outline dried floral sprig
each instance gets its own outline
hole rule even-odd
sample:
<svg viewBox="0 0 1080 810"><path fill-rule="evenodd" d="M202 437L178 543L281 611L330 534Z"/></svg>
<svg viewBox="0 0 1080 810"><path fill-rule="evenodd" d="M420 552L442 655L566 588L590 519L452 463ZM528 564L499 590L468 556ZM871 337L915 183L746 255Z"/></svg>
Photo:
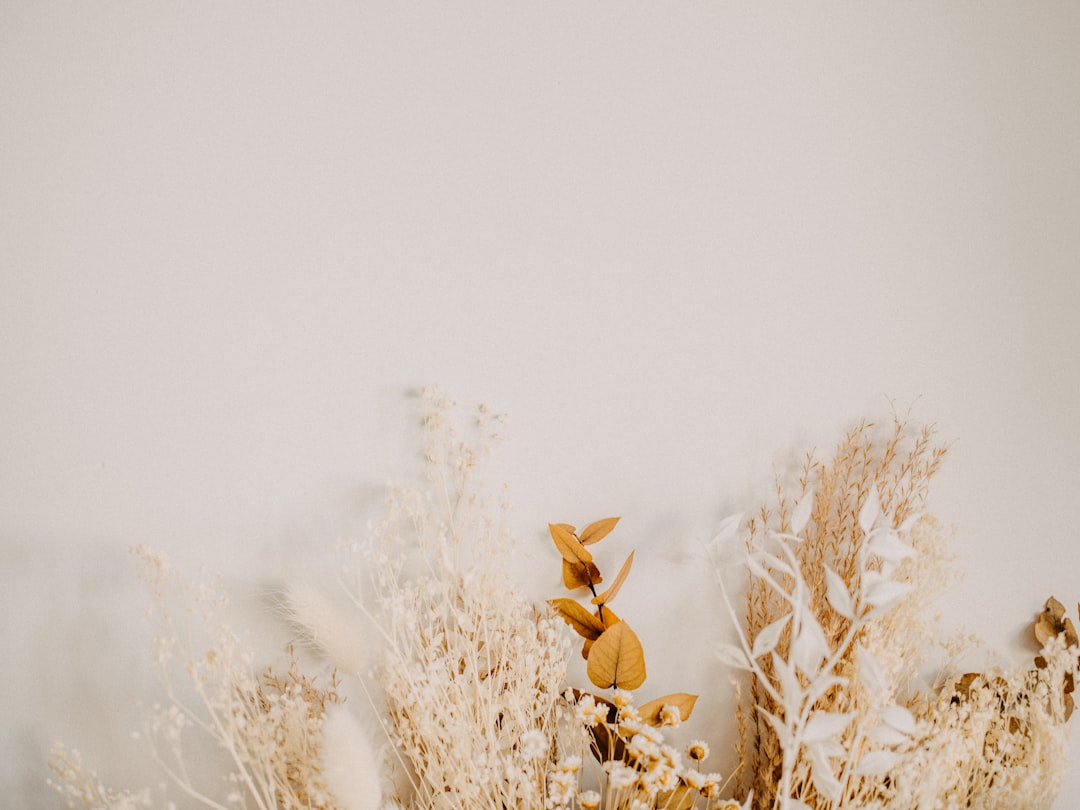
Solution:
<svg viewBox="0 0 1080 810"><path fill-rule="evenodd" d="M371 572L370 590L375 603L372 614L386 641L378 677L389 736L400 757L402 779L408 782L409 805L450 810L486 810L507 807L540 810L550 804L549 769L559 757L559 723L569 710L562 698L567 656L566 637L547 608L530 603L514 586L506 566L515 541L488 509L482 478L483 462L501 420L482 408L468 429L459 428L456 407L433 390L425 395L425 450L428 478L426 487L393 490L386 519L375 529L370 544L357 548L362 560L354 569ZM364 604L363 594L353 587L356 604ZM404 561L416 560L411 571Z"/></svg>
<svg viewBox="0 0 1080 810"><path fill-rule="evenodd" d="M578 533L572 524L549 524L549 533L562 559L563 583L570 591L587 588L592 596L593 613L573 598L559 598L548 600L558 615L584 639L582 653L586 660L588 677L595 686L614 690L610 699L572 689L575 715L588 736L588 749L602 767L604 808L638 807L689 810L701 796L710 801L719 798L723 786L719 774L701 774L702 748L693 759L697 767L685 768L676 749L664 744L660 728L679 725L690 717L699 696L687 693L673 693L634 707L632 691L644 683L646 671L643 647L633 630L608 607L628 578L635 555L631 551L611 584L600 594L595 587L604 580L589 548L608 536L619 521L618 516L593 522Z"/></svg>
<svg viewBox="0 0 1080 810"><path fill-rule="evenodd" d="M596 606L595 613L590 613L574 599L561 598L550 600L550 604L576 632L585 639L581 654L588 660L587 673L593 684L599 687L632 690L642 685L646 678L644 651L640 640L628 624L605 607L615 598L629 574L635 553L629 554L612 584L602 594L597 594L596 586L604 581L587 546L600 542L613 530L619 519L615 517L591 523L578 535L571 524L549 524L549 533L562 558L563 584L570 590L588 588L592 595L592 604Z"/></svg>
<svg viewBox="0 0 1080 810"><path fill-rule="evenodd" d="M767 532L772 548L750 546L745 560L752 577L768 585L787 610L750 639L739 629L740 647L722 644L719 650L725 663L752 673L759 691L770 703L756 703L755 710L778 740L781 755L777 784L771 784L772 806L793 810L808 808L807 787L820 796L831 806L842 806L858 777L886 772L900 757L894 749L907 743L916 730L914 718L906 708L894 704L876 707L872 715L841 704L835 696L852 685L845 664L855 658L865 672L880 670L880 664L857 642L864 627L900 602L912 586L893 578L901 561L915 554L906 538L910 525L894 527L883 517L876 489L872 488L857 517L864 538L855 559L857 589L853 592L831 566L824 564L825 594L815 594L808 585L795 549L807 541L801 534L810 518L811 507L800 505L793 516L789 533ZM815 596L820 604L847 620L842 636L827 636L814 608ZM720 580L725 602L733 619L737 615Z"/></svg>
<svg viewBox="0 0 1080 810"><path fill-rule="evenodd" d="M914 430L898 419L882 437L867 423L847 434L831 461L821 463L808 458L795 489L778 483L777 506L752 518L745 562L749 575L745 633L739 631L740 646L722 645L721 657L734 667L752 672L750 722L743 720L743 768L752 776L757 808L832 810L836 808L1047 808L1057 790L1076 660L1075 633L1060 604L1051 600L1036 624L1035 637L1044 644L1033 671L978 673L948 678L926 697L909 689L929 630L923 607L946 585L944 541L937 521L924 510L928 485L945 452L928 428Z"/></svg>
<svg viewBox="0 0 1080 810"><path fill-rule="evenodd" d="M703 771L702 762L709 757L709 745L697 739L687 747L685 760L682 752L665 742L663 728L680 724L680 710L671 704L634 706L632 692L616 689L608 700L574 690L572 700L577 727L588 732L588 744L601 766L599 791L579 791L580 756L571 756L558 763L548 779L556 786L551 795L555 807L573 808L575 799L580 810L593 810L602 805L607 810L690 810L696 806L717 810L749 810L750 798L742 803L720 800L728 781L720 773Z"/></svg>
<svg viewBox="0 0 1080 810"><path fill-rule="evenodd" d="M204 583L189 584L171 567L165 555L144 546L133 549L151 594L159 631L156 641L157 663L167 702L154 706L141 736L173 789L192 803L217 810L299 810L312 807L330 810L340 807L326 785L323 770L322 727L328 708L340 702L334 673L322 678L302 672L290 647L287 667L281 674L269 667L260 671L221 615L229 602L223 593ZM58 787L71 806L77 797L86 807L114 807L147 795L110 791L98 784L79 759L58 749L50 765L63 781ZM219 749L226 772L223 779L200 778L188 765L191 735L200 735ZM177 619L170 608L174 595L184 601L186 616Z"/></svg>
<svg viewBox="0 0 1080 810"><path fill-rule="evenodd" d="M214 587L182 585L161 554L139 550L161 631L156 648L167 699L148 718L147 747L186 802L222 810L379 810L397 805L417 810L812 810L1047 809L1059 791L1080 652L1075 625L1060 602L1050 598L1032 626L1039 651L1028 668L945 676L929 690L913 692L912 677L930 632L922 607L947 583L943 531L924 506L928 484L945 453L932 432L897 421L881 435L869 424L851 431L826 463L809 457L796 484L778 484L776 505L752 517L743 560L749 575L744 630L726 591L722 591L740 643L720 646L721 659L750 674L749 707L736 718L744 744L739 768L749 785L703 769L710 745L694 739L683 753L664 741L665 730L690 718L697 696L678 692L638 705L632 692L646 680L642 642L610 606L630 576L633 552L606 589L591 549L613 531L619 518L605 518L580 531L567 524L549 525L568 590L589 592L588 606L571 597L536 606L521 595L506 571L512 539L488 502L478 473L500 431L501 417L482 407L469 427L460 430L454 405L430 390L424 394L428 486L392 490L388 514L367 545L352 544L346 589L382 639L382 664L372 673L378 645L316 588L289 588L288 617L363 689L398 759L399 790L384 792L389 762L381 762L356 716L340 700L337 674L305 672L290 648L287 668L260 668L220 617L228 602ZM123 810L169 803L168 794L108 789L75 751L55 750L52 762L62 798L71 806ZM564 688L568 646L564 624L580 635L589 678L607 697ZM227 771L225 781L200 780L188 767L189 740L214 744ZM176 593L208 640L197 644L168 607ZM590 752L599 764L594 780L583 765Z"/></svg>

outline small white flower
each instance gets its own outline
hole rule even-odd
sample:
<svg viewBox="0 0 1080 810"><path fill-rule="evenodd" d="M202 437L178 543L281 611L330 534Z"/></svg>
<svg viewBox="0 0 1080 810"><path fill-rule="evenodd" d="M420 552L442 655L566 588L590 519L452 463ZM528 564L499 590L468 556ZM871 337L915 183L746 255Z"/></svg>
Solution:
<svg viewBox="0 0 1080 810"><path fill-rule="evenodd" d="M546 755L548 750L548 741L545 735L538 730L534 729L522 735L520 743L520 750L523 757L527 760L531 760L538 759Z"/></svg>
<svg viewBox="0 0 1080 810"><path fill-rule="evenodd" d="M605 767L611 765L609 772L609 787L613 790L619 790L631 787L637 783L638 776L636 771L622 763L610 763L605 763Z"/></svg>
<svg viewBox="0 0 1080 810"><path fill-rule="evenodd" d="M680 711L677 707L670 705L664 705L660 712L661 725L675 727L680 725L682 720Z"/></svg>
<svg viewBox="0 0 1080 810"><path fill-rule="evenodd" d="M709 757L710 750L708 744L701 740L692 740L687 747L687 753L690 759L694 761L701 761Z"/></svg>

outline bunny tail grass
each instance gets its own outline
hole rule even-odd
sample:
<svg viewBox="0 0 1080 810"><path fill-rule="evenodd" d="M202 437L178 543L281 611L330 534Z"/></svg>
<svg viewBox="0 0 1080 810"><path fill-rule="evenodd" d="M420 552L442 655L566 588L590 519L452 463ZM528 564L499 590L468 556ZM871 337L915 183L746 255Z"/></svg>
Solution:
<svg viewBox="0 0 1080 810"><path fill-rule="evenodd" d="M323 727L323 773L327 787L343 810L380 810L382 803L381 772L378 759L368 736L348 709L344 705L329 707Z"/></svg>
<svg viewBox="0 0 1080 810"><path fill-rule="evenodd" d="M340 671L360 677L366 657L361 642L360 634L356 625L316 588L305 584L289 585L286 594L285 605L291 619L308 633L311 639Z"/></svg>

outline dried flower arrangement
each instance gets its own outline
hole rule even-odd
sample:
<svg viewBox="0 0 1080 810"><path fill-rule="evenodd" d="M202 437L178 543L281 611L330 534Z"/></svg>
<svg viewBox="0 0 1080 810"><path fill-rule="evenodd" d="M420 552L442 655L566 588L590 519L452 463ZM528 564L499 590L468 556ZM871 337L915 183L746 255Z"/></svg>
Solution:
<svg viewBox="0 0 1080 810"><path fill-rule="evenodd" d="M665 742L664 729L690 720L697 696L678 692L638 704L635 694L647 677L640 638L610 607L631 573L633 552L607 587L590 549L612 533L619 518L596 521L580 530L562 522L548 525L570 596L535 605L520 593L508 573L505 504L488 505L476 471L498 437L500 417L482 408L467 438L455 426L452 404L433 391L427 399L425 451L431 486L390 492L387 517L365 540L341 544L340 583L351 605L348 611L317 587L293 585L281 600L289 621L329 663L314 675L291 646L284 671L258 666L219 617L228 600L216 589L184 584L159 553L136 549L160 631L156 649L166 700L146 719L145 740L169 785L132 791L109 790L74 750L54 749L55 786L68 806L125 810L146 806L231 808L365 810L399 807L439 810L692 810L888 808L1049 808L1060 786L1079 650L1075 626L1060 603L1050 598L1034 624L1039 649L1032 668L946 675L922 691L913 687L931 632L924 605L948 583L944 533L926 507L927 488L945 453L932 432L897 421L881 436L871 424L852 429L827 462L808 457L795 484L778 484L774 502L750 518L725 521L718 542L738 548L747 583L741 610L725 584L731 565L716 576L738 640L717 648L743 697L736 720L740 765L727 777L703 769L710 745L697 738L682 751ZM580 636L594 694L567 685L571 632ZM205 780L187 766L196 734L217 753L221 773ZM204 644L169 609L178 598L207 637ZM359 704L342 699L346 686L359 692Z"/></svg>

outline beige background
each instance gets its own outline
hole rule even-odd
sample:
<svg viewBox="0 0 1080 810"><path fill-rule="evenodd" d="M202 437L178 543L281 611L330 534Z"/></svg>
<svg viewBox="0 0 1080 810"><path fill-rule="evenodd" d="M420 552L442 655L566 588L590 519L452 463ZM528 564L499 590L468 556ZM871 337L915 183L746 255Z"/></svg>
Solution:
<svg viewBox="0 0 1080 810"><path fill-rule="evenodd" d="M371 513L383 480L416 474L415 388L436 381L463 403L485 402L512 415L500 468L516 503L514 528L525 543L542 544L544 522L622 514L622 548L638 547L635 611L657 691L699 688L708 694L700 723L723 716L727 682L707 651L727 630L696 551L726 514L751 508L808 445L827 448L851 422L900 410L936 423L955 447L933 493L938 514L957 527L954 549L965 578L945 600L943 634L966 628L1011 660L1023 660L1022 629L1050 592L1072 605L1080 596L1077 536L1080 250L1080 6L1070 3L633 4L619 3L4 3L0 7L0 619L6 654L0 658L0 790L8 807L58 807L43 783L45 749L58 737L78 746L114 782L145 779L145 765L126 733L136 724L135 700L153 701L141 592L125 549L138 541L167 549L190 573L203 561L247 597L290 574L316 571L328 540ZM1080 791L1080 766L1073 765L1060 808ZM723 748L724 725L705 735Z"/></svg>

